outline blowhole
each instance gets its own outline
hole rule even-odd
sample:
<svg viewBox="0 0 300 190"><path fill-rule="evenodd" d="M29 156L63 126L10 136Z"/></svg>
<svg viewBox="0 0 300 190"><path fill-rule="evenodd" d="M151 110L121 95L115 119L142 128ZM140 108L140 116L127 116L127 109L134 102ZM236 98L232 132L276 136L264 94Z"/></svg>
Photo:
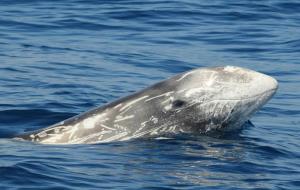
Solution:
<svg viewBox="0 0 300 190"><path fill-rule="evenodd" d="M173 103L173 107L178 108L184 106L186 102L181 100L175 100Z"/></svg>

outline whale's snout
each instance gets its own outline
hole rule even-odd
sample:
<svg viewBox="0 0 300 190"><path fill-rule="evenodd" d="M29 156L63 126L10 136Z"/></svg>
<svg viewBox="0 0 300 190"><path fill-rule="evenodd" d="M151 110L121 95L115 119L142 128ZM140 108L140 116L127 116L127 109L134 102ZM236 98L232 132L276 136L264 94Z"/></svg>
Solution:
<svg viewBox="0 0 300 190"><path fill-rule="evenodd" d="M276 92L278 88L278 83L276 79L270 76L260 73L259 72L260 76L261 77L257 77L257 79L255 79L261 91L261 95L264 99L264 101L261 106L262 106L269 100L273 97Z"/></svg>
<svg viewBox="0 0 300 190"><path fill-rule="evenodd" d="M267 75L262 74L264 75L264 80L263 78L265 85L266 86L268 86L266 87L273 91L276 92L278 88L278 83L276 79Z"/></svg>
<svg viewBox="0 0 300 190"><path fill-rule="evenodd" d="M244 68L231 66L227 66L223 68L223 75L226 76L231 76L229 77L222 77L226 80L220 80L221 84L222 82L226 83L227 82L232 83L232 92L234 92L235 93L230 93L237 99L245 99L262 96L266 96L270 98L274 95L278 88L278 84L277 80L272 77L265 74Z"/></svg>
<svg viewBox="0 0 300 190"><path fill-rule="evenodd" d="M278 88L278 83L276 79L272 77L265 74L259 73L260 72L251 71L253 72L252 74L253 76L254 74L252 83L251 85L253 86L252 89L256 91L256 93L270 93L268 94L274 95Z"/></svg>
<svg viewBox="0 0 300 190"><path fill-rule="evenodd" d="M234 66L226 66L224 67L218 67L195 71L189 75L188 83L184 85L190 89L185 92L185 97L189 99L185 101L197 102L200 104L196 113L202 113L206 119L209 116L213 120L208 120L211 124L205 124L210 131L214 126L221 129L228 130L240 127L245 122L257 111L271 99L278 89L278 82L272 77L265 74L248 69ZM199 114L200 119L203 117ZM182 75L186 76L187 74Z"/></svg>
<svg viewBox="0 0 300 190"><path fill-rule="evenodd" d="M246 121L256 112L271 99L276 92L278 88L278 84L277 80L272 77L262 73L247 69L238 67L228 66L223 68L222 76L232 76L230 77L223 77L224 81L219 81L225 85L231 83L227 89L226 87L226 91L223 91L223 96L231 97L227 99L235 100L234 103L230 103L232 110L228 116L227 126L230 126L229 129L238 127L242 125Z"/></svg>

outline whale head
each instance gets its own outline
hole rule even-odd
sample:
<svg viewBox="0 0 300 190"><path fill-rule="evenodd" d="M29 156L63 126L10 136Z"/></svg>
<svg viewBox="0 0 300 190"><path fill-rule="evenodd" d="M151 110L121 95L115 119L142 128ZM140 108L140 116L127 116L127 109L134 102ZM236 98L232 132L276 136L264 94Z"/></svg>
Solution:
<svg viewBox="0 0 300 190"><path fill-rule="evenodd" d="M49 127L17 136L18 139L24 139L36 142L55 144L67 144L108 142L116 140L127 140L140 137L150 137L164 135L183 133L209 133L217 131L224 131L236 129L240 127L260 108L273 96L278 87L277 81L271 77L251 70L238 67L226 66L227 67L204 68L197 69L184 73L180 74L156 84L136 93L73 117Z"/></svg>
<svg viewBox="0 0 300 190"><path fill-rule="evenodd" d="M202 133L213 131L224 131L236 129L240 127L275 94L278 87L277 81L273 78L267 75L244 68L232 66L228 66L224 67L197 69L178 75L166 81L174 91L169 101L162 102L164 112L169 112L173 113L173 119L176 123L180 123L186 126L190 126Z"/></svg>

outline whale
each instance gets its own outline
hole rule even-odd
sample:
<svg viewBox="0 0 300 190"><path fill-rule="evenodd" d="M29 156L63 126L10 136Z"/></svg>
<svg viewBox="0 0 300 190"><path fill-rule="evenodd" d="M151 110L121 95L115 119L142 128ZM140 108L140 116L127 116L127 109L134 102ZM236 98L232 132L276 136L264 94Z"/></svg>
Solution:
<svg viewBox="0 0 300 190"><path fill-rule="evenodd" d="M205 134L236 130L241 128L243 124L249 120L251 116L270 100L278 88L278 82L272 77L265 74L241 67L233 66L225 66L221 67L207 67L194 69L174 76L130 95L112 102L93 109L45 128L17 135L14 139L25 140L46 144L92 144L116 141L125 141L140 138L153 138L173 136L180 134Z"/></svg>

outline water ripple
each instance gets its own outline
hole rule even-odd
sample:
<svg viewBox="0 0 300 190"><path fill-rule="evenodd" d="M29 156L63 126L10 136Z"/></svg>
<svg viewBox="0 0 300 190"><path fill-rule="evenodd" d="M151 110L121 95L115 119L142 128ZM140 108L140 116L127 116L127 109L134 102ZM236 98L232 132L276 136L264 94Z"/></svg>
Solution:
<svg viewBox="0 0 300 190"><path fill-rule="evenodd" d="M89 0L18 0L14 1L2 0L0 4L0 94L0 146L1 150L0 179L2 189L253 189L299 189L300 164L298 162L300 155L299 126L300 122L299 83L299 50L300 5L298 1L292 0L287 2L282 0L266 1L202 1L188 0L180 1L158 0L148 1L126 0L105 1ZM279 90L273 99L253 117L252 123L247 123L241 131L213 137L203 136L181 136L171 139L141 139L128 142L119 142L94 145L49 146L13 140L9 138L16 134L45 127L148 86L160 80L196 67L220 65L234 65L247 67L271 75L279 81Z"/></svg>

